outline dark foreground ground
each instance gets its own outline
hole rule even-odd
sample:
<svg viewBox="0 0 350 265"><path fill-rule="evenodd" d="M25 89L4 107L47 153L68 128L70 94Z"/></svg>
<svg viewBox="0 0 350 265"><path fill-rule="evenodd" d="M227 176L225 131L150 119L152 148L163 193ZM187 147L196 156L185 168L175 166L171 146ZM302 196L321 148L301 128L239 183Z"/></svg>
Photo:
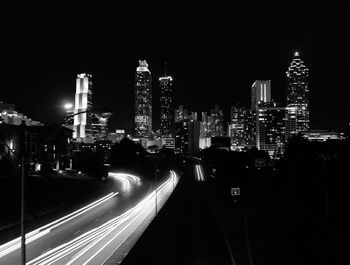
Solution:
<svg viewBox="0 0 350 265"><path fill-rule="evenodd" d="M238 202L233 202L233 197L229 195L231 187L219 184L206 174L207 182L197 182L193 163L189 163L177 188L157 217L129 253L122 263L126 265L145 264L264 264L350 264L348 226L344 222L345 214L338 210L340 206L333 205L331 210L339 212L338 215L330 214L328 224L304 204L293 201L288 195L280 174L284 171L256 171L246 170L245 175L246 182L242 183L242 195ZM336 198L331 201L337 203ZM337 219L342 216L342 220Z"/></svg>

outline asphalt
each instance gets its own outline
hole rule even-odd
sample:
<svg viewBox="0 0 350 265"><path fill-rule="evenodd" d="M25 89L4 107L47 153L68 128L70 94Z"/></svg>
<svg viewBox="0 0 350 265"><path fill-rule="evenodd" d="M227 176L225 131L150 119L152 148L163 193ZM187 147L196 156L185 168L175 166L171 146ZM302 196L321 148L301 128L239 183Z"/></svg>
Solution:
<svg viewBox="0 0 350 265"><path fill-rule="evenodd" d="M226 203L229 205L231 219L223 219L222 212L228 208L217 209L216 194L212 193L210 184L209 175L203 167L204 181L199 181L195 167L199 162L187 158L187 162L183 169L183 175L177 187L167 202L166 206L162 209L154 220L123 261L122 264L130 265L136 264L247 264L249 258L244 238L244 234L242 212L239 206L229 199ZM227 226L234 228L229 230Z"/></svg>
<svg viewBox="0 0 350 265"><path fill-rule="evenodd" d="M111 182L111 188L120 193L95 208L88 211L77 217L72 219L53 229L48 233L28 244L26 249L27 257L27 262L57 247L74 239L81 235L90 231L95 228L99 227L108 221L117 217L139 203L151 190L151 184L147 181L142 183L141 185L133 183L131 191L129 190L124 190L120 183L117 181ZM0 264L12 264L10 265L20 264L20 249L16 249L0 259ZM70 257L80 249L77 246L74 250L75 252L70 253ZM63 264L66 262L58 261L57 264Z"/></svg>
<svg viewBox="0 0 350 265"><path fill-rule="evenodd" d="M235 264L239 265L304 264L340 264L336 257L337 251L336 242L327 228L325 227L307 211L290 200L286 192L281 173L272 170L240 169L233 169L229 178L232 182L220 182L213 179L202 164L204 181L200 181L194 165L202 163L188 158L181 180L168 202L125 258L122 263L126 265L143 264ZM231 186L241 186L241 194L236 202L231 194ZM344 252L344 248L339 251Z"/></svg>

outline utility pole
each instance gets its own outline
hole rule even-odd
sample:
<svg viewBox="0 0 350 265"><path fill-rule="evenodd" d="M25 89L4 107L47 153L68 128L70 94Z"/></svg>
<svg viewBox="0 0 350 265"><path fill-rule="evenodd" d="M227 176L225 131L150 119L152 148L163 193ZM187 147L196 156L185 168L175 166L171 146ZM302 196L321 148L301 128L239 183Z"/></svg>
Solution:
<svg viewBox="0 0 350 265"><path fill-rule="evenodd" d="M157 204L157 174L158 170L157 166L157 162L155 160L155 210L156 216L158 211L157 207L158 209Z"/></svg>
<svg viewBox="0 0 350 265"><path fill-rule="evenodd" d="M22 156L22 162L21 160L22 167L21 186L21 257L22 265L25 265L26 263L26 258L25 233L24 221L25 217L25 199L24 201L25 195L25 158L26 157Z"/></svg>
<svg viewBox="0 0 350 265"><path fill-rule="evenodd" d="M22 165L21 172L21 264L24 265L26 264L26 250L25 239L26 241L25 234L25 223L24 225L25 219L25 183L26 155L26 137L25 122L22 121L22 123L20 127L20 139L21 143L20 147L21 167Z"/></svg>

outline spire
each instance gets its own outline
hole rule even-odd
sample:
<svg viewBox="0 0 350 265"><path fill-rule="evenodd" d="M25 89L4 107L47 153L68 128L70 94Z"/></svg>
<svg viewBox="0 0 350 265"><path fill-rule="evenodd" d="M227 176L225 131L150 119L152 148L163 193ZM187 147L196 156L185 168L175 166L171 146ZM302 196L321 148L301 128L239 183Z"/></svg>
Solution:
<svg viewBox="0 0 350 265"><path fill-rule="evenodd" d="M294 57L299 57L299 52L297 51L294 52Z"/></svg>
<svg viewBox="0 0 350 265"><path fill-rule="evenodd" d="M167 64L168 63L164 62L164 77L166 77L167 76L166 69Z"/></svg>

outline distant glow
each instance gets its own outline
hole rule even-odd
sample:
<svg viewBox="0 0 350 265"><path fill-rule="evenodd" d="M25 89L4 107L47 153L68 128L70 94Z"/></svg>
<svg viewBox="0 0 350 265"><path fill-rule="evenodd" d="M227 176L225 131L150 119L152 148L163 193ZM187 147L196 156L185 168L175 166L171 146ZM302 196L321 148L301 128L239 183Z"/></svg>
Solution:
<svg viewBox="0 0 350 265"><path fill-rule="evenodd" d="M159 81L164 80L168 80L172 81L174 79L170 76L165 76L167 77L161 77L160 76Z"/></svg>
<svg viewBox="0 0 350 265"><path fill-rule="evenodd" d="M35 171L37 172L41 171L41 164L40 163L36 163L35 166Z"/></svg>
<svg viewBox="0 0 350 265"><path fill-rule="evenodd" d="M131 189L131 182L133 182L139 184L140 182L140 178L136 176L130 174L122 173L116 173L110 172L109 171L108 176L114 178L122 183L122 187L123 191L126 191Z"/></svg>
<svg viewBox="0 0 350 265"><path fill-rule="evenodd" d="M69 103L68 103L64 105L64 108L67 109L72 109L73 108L73 104Z"/></svg>

